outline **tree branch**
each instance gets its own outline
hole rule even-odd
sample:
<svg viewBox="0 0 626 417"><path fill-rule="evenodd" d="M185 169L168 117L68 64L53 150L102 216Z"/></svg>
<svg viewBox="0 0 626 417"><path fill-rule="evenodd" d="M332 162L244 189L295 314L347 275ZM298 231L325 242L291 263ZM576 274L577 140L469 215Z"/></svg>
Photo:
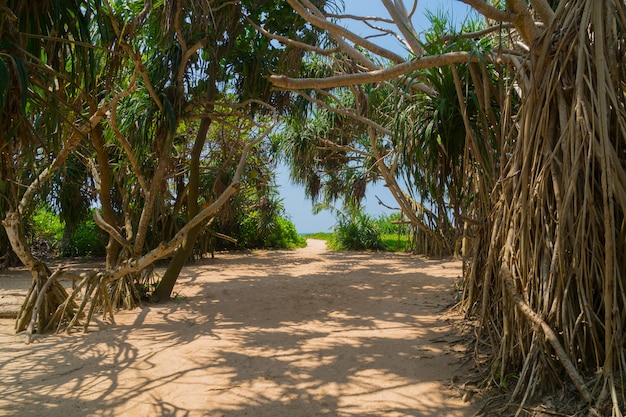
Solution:
<svg viewBox="0 0 626 417"><path fill-rule="evenodd" d="M513 22L519 16L509 11L504 11L490 5L484 0L457 0L468 5L473 8L485 17L492 20L499 22Z"/></svg>
<svg viewBox="0 0 626 417"><path fill-rule="evenodd" d="M282 75L273 75L269 77L274 86L281 89L333 88L353 85L375 83L389 80L416 70L458 63L464 63L477 61L478 57L469 52L451 52L441 55L425 56L387 68L362 73L352 74L346 74L324 78L302 78L298 79L292 78Z"/></svg>
<svg viewBox="0 0 626 417"><path fill-rule="evenodd" d="M310 23L322 29L327 30L336 39L342 37L370 51L375 54L395 62L402 62L404 59L400 56L365 39L344 28L310 12L306 9L300 1L296 0L287 0L288 2L298 14ZM313 7L313 10L317 10L311 3L306 0L302 0L309 8Z"/></svg>
<svg viewBox="0 0 626 417"><path fill-rule="evenodd" d="M382 0L383 5L384 5L400 31L409 45L413 53L418 56L423 54L424 50L414 27L408 16L408 13L402 1L393 2L389 0Z"/></svg>
<svg viewBox="0 0 626 417"><path fill-rule="evenodd" d="M344 37L338 35L329 30L328 32L338 45L340 50L341 50L355 61L359 63L369 70L373 70L380 69L380 66L375 63L363 53L353 46L347 43ZM301 0L305 6L309 8L315 16L325 21L326 21L326 16L311 3L307 0Z"/></svg>
<svg viewBox="0 0 626 417"><path fill-rule="evenodd" d="M549 25L554 17L555 14L549 4L546 0L530 0L531 5L536 9L543 22L547 25Z"/></svg>
<svg viewBox="0 0 626 417"><path fill-rule="evenodd" d="M51 163L44 169L40 173L27 188L19 203L18 212L25 213L40 186L49 179L54 172L64 163L69 155L78 145L81 139L85 137L93 128L97 124L104 118L110 103L102 106L92 115L87 122L73 132L68 139L64 141L61 149Z"/></svg>
<svg viewBox="0 0 626 417"><path fill-rule="evenodd" d="M100 228L106 232L121 245L125 248L131 252L132 250L132 245L118 232L116 228L105 221L102 217L97 209L94 212L94 221Z"/></svg>
<svg viewBox="0 0 626 417"><path fill-rule="evenodd" d="M326 49L318 47L302 42L296 41L287 37L282 36L274 34L266 30L262 27L255 23L251 18L247 17L246 19L249 23L251 25L264 36L274 40L276 40L286 45L292 46L301 49L317 53L318 54L326 56L340 51L339 48Z"/></svg>
<svg viewBox="0 0 626 417"><path fill-rule="evenodd" d="M507 6L509 10L516 15L513 22L521 36L528 45L531 45L537 36L539 36L540 32L531 14L526 0L506 0Z"/></svg>
<svg viewBox="0 0 626 417"><path fill-rule="evenodd" d="M360 16L349 14L334 14L330 13L325 16L330 18L337 19L347 19L359 21L369 26L368 22L372 21L381 22L389 24L394 24L394 21L391 19L381 17L371 16Z"/></svg>

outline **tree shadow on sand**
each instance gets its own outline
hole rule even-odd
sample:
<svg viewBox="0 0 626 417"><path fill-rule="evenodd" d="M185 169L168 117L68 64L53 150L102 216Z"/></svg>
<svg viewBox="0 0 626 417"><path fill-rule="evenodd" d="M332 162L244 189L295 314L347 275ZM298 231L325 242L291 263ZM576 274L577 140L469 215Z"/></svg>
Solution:
<svg viewBox="0 0 626 417"><path fill-rule="evenodd" d="M68 336L48 335L25 347L16 336L3 346L0 362L3 397L0 401L0 415L40 416L45 415L82 416L86 415L113 416L142 412L146 415L175 416L469 416L475 410L460 401L458 392L448 388L453 377L463 377L463 345L442 314L453 301L453 278L429 275L428 270L440 263L407 256L358 252L336 254L331 251L312 258L281 250L241 257L229 256L211 263L188 266L180 280L182 291L191 284L201 289L177 302L148 306L127 315L133 319L114 325L98 323L96 332ZM450 263L451 276L456 268Z"/></svg>

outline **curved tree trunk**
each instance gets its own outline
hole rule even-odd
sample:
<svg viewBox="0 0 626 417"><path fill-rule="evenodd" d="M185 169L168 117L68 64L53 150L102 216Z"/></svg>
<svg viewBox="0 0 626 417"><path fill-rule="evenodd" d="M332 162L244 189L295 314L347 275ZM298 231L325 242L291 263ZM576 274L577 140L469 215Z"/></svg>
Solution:
<svg viewBox="0 0 626 417"><path fill-rule="evenodd" d="M169 263L166 271L157 286L153 294L154 299L162 301L170 299L170 297L177 279L183 267L192 255L196 239L206 223L202 223L189 231L180 248L178 249ZM187 187L187 219L189 220L195 217L199 212L200 208L198 202L199 192L200 160L202 149L203 149L211 122L211 119L206 118L201 121L191 154L189 170L189 183Z"/></svg>
<svg viewBox="0 0 626 417"><path fill-rule="evenodd" d="M106 147L102 132L102 127L98 125L94 129L92 133L93 142L96 153L96 158L98 165L98 189L104 221L110 225L115 225L117 222L111 199L111 175L109 163L109 154ZM110 270L116 266L121 248L120 243L109 234L109 240L106 247L106 257L105 268Z"/></svg>

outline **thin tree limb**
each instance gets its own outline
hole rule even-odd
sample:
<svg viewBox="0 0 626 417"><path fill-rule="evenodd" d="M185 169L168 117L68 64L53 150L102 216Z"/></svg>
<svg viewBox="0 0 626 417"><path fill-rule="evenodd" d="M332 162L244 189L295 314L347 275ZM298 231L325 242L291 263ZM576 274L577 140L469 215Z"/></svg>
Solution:
<svg viewBox="0 0 626 417"><path fill-rule="evenodd" d="M310 23L320 28L325 30L334 35L343 37L368 50L375 54L388 59L394 62L402 62L404 59L400 56L355 34L347 29L328 21L324 18L315 15L311 12L309 12L301 2L297 0L287 0L297 13ZM308 1L304 0L303 1L312 6Z"/></svg>
<svg viewBox="0 0 626 417"><path fill-rule="evenodd" d="M132 245L118 232L116 228L105 221L100 214L99 210L97 208L94 212L94 221L102 230L106 232L122 246L130 251L132 250Z"/></svg>
<svg viewBox="0 0 626 417"><path fill-rule="evenodd" d="M276 40L284 44L315 53L326 56L340 51L340 48L336 48L328 49L318 47L302 42L291 39L290 38L274 34L266 30L262 27L256 23L249 17L245 18L249 23L252 26L263 35L271 39Z"/></svg>
<svg viewBox="0 0 626 417"><path fill-rule="evenodd" d="M416 70L457 63L478 62L476 55L469 52L451 52L445 54L429 56L423 56L413 60L404 62L387 68L362 73L352 74L346 74L319 79L320 78L292 78L282 75L272 75L269 78L276 88L287 89L328 88L342 87L361 84L376 83L389 80Z"/></svg>
<svg viewBox="0 0 626 417"><path fill-rule="evenodd" d="M499 22L513 22L517 17L517 15L509 11L504 11L492 6L483 0L457 0L470 6L487 18Z"/></svg>
<svg viewBox="0 0 626 417"><path fill-rule="evenodd" d="M389 0L382 0L383 4L396 24L396 25L409 45L412 51L416 55L421 55L424 53L424 49L420 41L416 31L410 19L402 1L397 2L393 2Z"/></svg>

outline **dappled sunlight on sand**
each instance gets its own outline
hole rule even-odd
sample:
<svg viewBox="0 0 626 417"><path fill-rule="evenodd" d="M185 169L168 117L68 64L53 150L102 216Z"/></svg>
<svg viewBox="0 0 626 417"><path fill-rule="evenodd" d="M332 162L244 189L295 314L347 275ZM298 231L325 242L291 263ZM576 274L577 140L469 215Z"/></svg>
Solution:
<svg viewBox="0 0 626 417"><path fill-rule="evenodd" d="M180 294L179 300L116 314L116 324L96 321L88 334L38 336L32 345L24 345L22 337L11 334L12 321L3 320L0 327L2 390L0 415L71 417L76 416L164 415L180 417L211 416L231 417L248 416L471 416L476 408L461 400L459 391L451 389L453 379L469 371L461 366L465 348L452 326L455 316L442 317L454 298L454 279L460 272L458 263L426 260L408 255L324 252L319 246L309 254L306 250L217 255L217 259L186 267L175 290Z"/></svg>

